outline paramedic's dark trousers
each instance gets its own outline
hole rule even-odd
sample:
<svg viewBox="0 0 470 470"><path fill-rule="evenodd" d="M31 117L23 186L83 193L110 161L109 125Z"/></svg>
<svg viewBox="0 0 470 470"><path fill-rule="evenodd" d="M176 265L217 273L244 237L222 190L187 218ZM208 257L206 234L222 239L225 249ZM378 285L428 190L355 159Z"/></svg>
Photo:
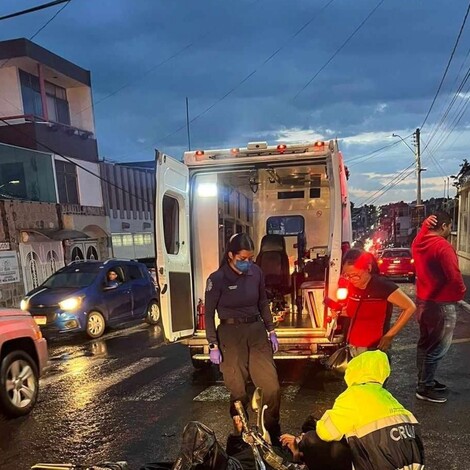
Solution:
<svg viewBox="0 0 470 470"><path fill-rule="evenodd" d="M442 303L418 300L417 317L420 329L420 336L417 348L418 388L428 387L432 387L434 383L434 377L439 363L446 354L451 344L456 321L456 303Z"/></svg>
<svg viewBox="0 0 470 470"><path fill-rule="evenodd" d="M236 400L240 400L248 410L249 399L246 388L247 382L250 376L255 386L263 389L264 402L268 407L265 413L265 422L266 428L275 443L280 433L279 417L280 401L280 388L276 368L274 363L271 344L267 337L267 333L262 321L240 324L220 324L217 331L223 360L219 368L223 374L225 384L231 394L231 403L230 412L232 416L238 415L233 405Z"/></svg>

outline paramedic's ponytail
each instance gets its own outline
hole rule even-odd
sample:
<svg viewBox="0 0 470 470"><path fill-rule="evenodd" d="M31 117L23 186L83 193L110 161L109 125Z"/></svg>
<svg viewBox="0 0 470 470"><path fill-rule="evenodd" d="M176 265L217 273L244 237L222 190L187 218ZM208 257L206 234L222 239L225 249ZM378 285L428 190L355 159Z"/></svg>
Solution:
<svg viewBox="0 0 470 470"><path fill-rule="evenodd" d="M251 238L248 234L244 233L235 233L229 240L226 246L225 252L220 266L227 264L229 260L228 253L230 252L235 255L244 250L250 251L254 251L254 244Z"/></svg>

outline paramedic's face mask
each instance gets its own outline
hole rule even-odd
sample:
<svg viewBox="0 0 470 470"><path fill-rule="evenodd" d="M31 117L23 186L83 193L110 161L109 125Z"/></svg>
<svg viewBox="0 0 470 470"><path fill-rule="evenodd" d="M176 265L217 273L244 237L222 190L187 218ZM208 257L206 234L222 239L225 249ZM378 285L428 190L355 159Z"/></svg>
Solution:
<svg viewBox="0 0 470 470"><path fill-rule="evenodd" d="M231 252L229 255L231 263L233 268L242 273L246 273L249 269L252 263L254 255L252 251L247 250L243 250L238 253L234 255Z"/></svg>

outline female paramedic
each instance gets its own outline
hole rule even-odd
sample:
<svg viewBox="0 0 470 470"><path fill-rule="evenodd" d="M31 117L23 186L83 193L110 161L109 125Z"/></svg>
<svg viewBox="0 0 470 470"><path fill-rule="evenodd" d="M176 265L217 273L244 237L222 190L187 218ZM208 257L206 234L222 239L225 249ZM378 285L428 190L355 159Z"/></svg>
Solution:
<svg viewBox="0 0 470 470"><path fill-rule="evenodd" d="M254 245L249 235L241 232L232 236L227 246L221 265L218 270L210 275L207 281L205 296L205 311L206 333L209 344L211 363L220 364L220 369L223 374L225 384L231 394L230 412L232 416L238 415L232 403L239 399L246 407L249 401L246 388L249 375L256 386L263 389L264 401L268 407L265 413L265 424L274 444L278 442L280 431L279 419L280 401L280 388L276 369L273 358L273 351L277 352L279 346L265 289L263 273L259 267L252 262L254 254ZM217 332L215 326L215 313L216 309L220 320Z"/></svg>

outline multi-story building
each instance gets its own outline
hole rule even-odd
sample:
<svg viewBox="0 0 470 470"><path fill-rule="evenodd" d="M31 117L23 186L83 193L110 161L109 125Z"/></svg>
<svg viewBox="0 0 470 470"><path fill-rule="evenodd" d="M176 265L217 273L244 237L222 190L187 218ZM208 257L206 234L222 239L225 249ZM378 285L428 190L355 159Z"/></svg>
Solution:
<svg viewBox="0 0 470 470"><path fill-rule="evenodd" d="M58 267L74 259L107 258L110 252L110 237L109 220L106 216L100 178L100 169L95 135L90 72L23 38L0 42L0 191L1 230L0 239L0 306L15 306L25 292L36 286Z"/></svg>
<svg viewBox="0 0 470 470"><path fill-rule="evenodd" d="M155 256L154 237L154 210L155 176L155 161L146 162L118 163L101 162L101 168L103 192L105 199L105 205L106 211L109 216L113 251L113 256L121 258L149 258Z"/></svg>

